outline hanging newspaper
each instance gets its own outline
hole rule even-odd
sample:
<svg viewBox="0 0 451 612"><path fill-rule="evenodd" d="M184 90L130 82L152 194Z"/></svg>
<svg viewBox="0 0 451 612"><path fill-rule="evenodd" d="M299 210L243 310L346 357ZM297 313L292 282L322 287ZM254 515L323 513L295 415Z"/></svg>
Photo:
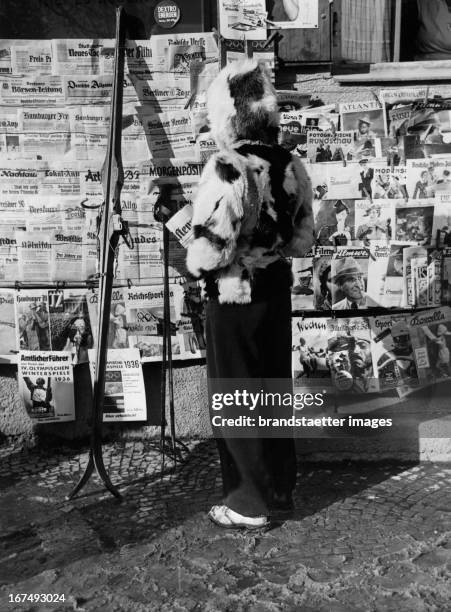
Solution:
<svg viewBox="0 0 451 612"><path fill-rule="evenodd" d="M355 393L377 392L379 387L373 368L371 352L370 330L367 318L360 318L327 319L328 357L332 380L337 389L341 391L349 391Z"/></svg>
<svg viewBox="0 0 451 612"><path fill-rule="evenodd" d="M310 251L301 258L293 258L292 263L292 270L294 281L291 291L292 312L307 310L313 310L314 302L313 275L313 264L314 252Z"/></svg>
<svg viewBox="0 0 451 612"><path fill-rule="evenodd" d="M128 344L132 348L140 349L142 362L161 361L163 348L163 306L164 294L162 286L143 286L135 289L124 290L125 296ZM178 332L176 323L180 318L180 312L176 312L176 306L180 304L180 294L184 289L179 285L170 285L170 331L173 359L183 359L182 346L183 339Z"/></svg>
<svg viewBox="0 0 451 612"><path fill-rule="evenodd" d="M20 133L18 113L20 110L15 107L2 107L2 111L0 121L0 156L4 159L15 159L22 156L20 144Z"/></svg>
<svg viewBox="0 0 451 612"><path fill-rule="evenodd" d="M430 311L417 313L408 318L408 322L413 346L420 385L426 385L451 378L451 361L450 357L451 339L451 308L445 306Z"/></svg>
<svg viewBox="0 0 451 612"><path fill-rule="evenodd" d="M330 385L330 374L327 357L327 347L328 327L326 318L310 318L292 317L292 371L294 382L294 386L308 386L310 378L322 378L321 382L326 385Z"/></svg>
<svg viewBox="0 0 451 612"><path fill-rule="evenodd" d="M220 34L226 39L267 40L266 10L265 0L219 0L219 24Z"/></svg>
<svg viewBox="0 0 451 612"><path fill-rule="evenodd" d="M434 200L423 199L423 200L397 201L395 209L395 222L394 226L393 239L404 243L417 244L431 244L434 213Z"/></svg>
<svg viewBox="0 0 451 612"><path fill-rule="evenodd" d="M68 109L60 107L50 108L34 108L27 107L19 109L18 114L21 153L24 158L31 159L44 159L70 157L75 159L71 137L70 117Z"/></svg>
<svg viewBox="0 0 451 612"><path fill-rule="evenodd" d="M418 376L416 367L409 326L404 315L387 315L369 318L372 333L371 350L373 361L373 367L379 382L379 390L383 392L390 388L403 387L404 394L408 388L410 392L418 387Z"/></svg>
<svg viewBox="0 0 451 612"><path fill-rule="evenodd" d="M123 348L121 349L109 349L106 366L105 379L105 394L103 408L103 422L129 421L146 421L147 415L144 382L138 349ZM95 360L96 352L93 348L89 353L89 360L92 382L95 376Z"/></svg>
<svg viewBox="0 0 451 612"><path fill-rule="evenodd" d="M40 162L26 161L22 162L18 161L10 161L0 160L0 196L16 196L37 195L39 191L43 175L47 165L45 162Z"/></svg>
<svg viewBox="0 0 451 612"><path fill-rule="evenodd" d="M355 204L355 214L356 238L359 243L365 246L369 246L373 243L378 242L389 242L392 238L394 222L394 204L393 200L385 199L379 199L374 201L362 200L357 200Z"/></svg>
<svg viewBox="0 0 451 612"><path fill-rule="evenodd" d="M437 194L451 191L451 159L430 159L428 160L407 160L406 164L407 172L407 186L409 197L416 199L432 198Z"/></svg>
<svg viewBox="0 0 451 612"><path fill-rule="evenodd" d="M62 77L58 76L44 75L29 75L25 77L12 77L0 79L0 103L3 105L10 105L18 107L23 106L62 106L65 102L65 98Z"/></svg>
<svg viewBox="0 0 451 612"><path fill-rule="evenodd" d="M73 152L73 157L78 160L83 160L104 159L106 151L108 128L110 120L110 107L101 105L79 105L68 108L70 124L71 144Z"/></svg>
<svg viewBox="0 0 451 612"><path fill-rule="evenodd" d="M200 60L204 62L208 62L216 60L218 56L218 47L213 32L200 32L198 33L175 33L160 35L153 35L151 40L153 55L153 69L155 73L166 73L170 72L175 73L186 74L190 71L192 63ZM161 74L156 75L159 81Z"/></svg>
<svg viewBox="0 0 451 612"><path fill-rule="evenodd" d="M73 389L73 374L70 352L41 352L19 351L18 372L19 392L28 415L38 423L47 423L69 421L75 421L75 407Z"/></svg>
<svg viewBox="0 0 451 612"><path fill-rule="evenodd" d="M51 41L52 47L52 69L54 75L91 75L104 74L113 71L114 40L108 39L54 39Z"/></svg>
<svg viewBox="0 0 451 612"><path fill-rule="evenodd" d="M52 74L52 53L50 40L24 40L20 41L16 40L14 44L11 48L11 65L13 73L22 75L31 74Z"/></svg>
<svg viewBox="0 0 451 612"><path fill-rule="evenodd" d="M0 226L0 281L11 281L12 279L19 280L19 267L16 228L15 224L19 219L12 213L3 213L2 220L4 224L5 220L5 217L9 217L13 224Z"/></svg>
<svg viewBox="0 0 451 612"><path fill-rule="evenodd" d="M150 116L146 116L143 121L144 131L148 138L148 143L151 155L160 158L185 158L191 154L193 148L192 144L193 140L193 128L191 118L189 111L182 110L180 111L170 111Z"/></svg>
<svg viewBox="0 0 451 612"><path fill-rule="evenodd" d="M51 282L53 279L53 255L52 236L51 232L34 232L20 231L15 234L17 243L17 247L19 266L19 276L18 280L25 282Z"/></svg>
<svg viewBox="0 0 451 612"><path fill-rule="evenodd" d="M135 83L135 91L138 101L156 113L180 110L184 110L191 98L191 83L189 75L178 76L170 73L167 73L160 76L159 80L145 81L139 81Z"/></svg>
<svg viewBox="0 0 451 612"><path fill-rule="evenodd" d="M331 310L332 306L332 277L331 268L332 258L335 251L335 247L329 247L319 246L315 248L315 256L313 260L313 268L314 308L317 310Z"/></svg>
<svg viewBox="0 0 451 612"><path fill-rule="evenodd" d="M126 71L132 79L146 80L151 79L154 72L154 36L149 40L127 40L125 53Z"/></svg>
<svg viewBox="0 0 451 612"><path fill-rule="evenodd" d="M13 46L18 42L20 45L23 41L19 39L0 39L0 77L4 75L9 75L12 73L11 58L11 51Z"/></svg>
<svg viewBox="0 0 451 612"><path fill-rule="evenodd" d="M313 200L313 211L315 222L315 241L317 245L324 246L336 246L340 245L351 246L355 238L355 200L346 199L340 200Z"/></svg>
<svg viewBox="0 0 451 612"><path fill-rule="evenodd" d="M15 291L4 289L0 289L0 364L11 363L17 363L18 346L16 330L15 295Z"/></svg>
<svg viewBox="0 0 451 612"><path fill-rule="evenodd" d="M113 75L109 74L101 74L90 76L85 76L81 74L59 77L54 77L61 79L64 98L64 102L71 105L76 104L89 104L93 103L108 104L110 101L112 89ZM123 88L123 94L124 102L138 102L137 92L133 83L128 75L124 75Z"/></svg>

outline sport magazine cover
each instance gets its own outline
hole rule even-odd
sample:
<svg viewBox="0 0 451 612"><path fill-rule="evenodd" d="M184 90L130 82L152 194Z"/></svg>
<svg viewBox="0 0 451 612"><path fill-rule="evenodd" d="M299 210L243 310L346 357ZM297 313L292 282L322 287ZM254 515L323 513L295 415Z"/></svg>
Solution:
<svg viewBox="0 0 451 612"><path fill-rule="evenodd" d="M36 422L44 422L49 423L75 420L75 411L73 379L72 356L70 352L64 351L60 352L20 351L18 361L18 376L19 392L28 415Z"/></svg>

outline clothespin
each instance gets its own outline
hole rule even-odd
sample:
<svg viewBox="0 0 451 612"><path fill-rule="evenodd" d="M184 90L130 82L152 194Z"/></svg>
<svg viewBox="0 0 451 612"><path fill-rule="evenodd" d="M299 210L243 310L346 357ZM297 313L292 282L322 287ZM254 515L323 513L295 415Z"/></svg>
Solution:
<svg viewBox="0 0 451 612"><path fill-rule="evenodd" d="M129 278L127 278L127 286L129 290L132 288L133 284L131 279Z"/></svg>
<svg viewBox="0 0 451 612"><path fill-rule="evenodd" d="M16 279L15 284L15 290L19 292L20 292L21 286L21 285L20 281L17 281Z"/></svg>

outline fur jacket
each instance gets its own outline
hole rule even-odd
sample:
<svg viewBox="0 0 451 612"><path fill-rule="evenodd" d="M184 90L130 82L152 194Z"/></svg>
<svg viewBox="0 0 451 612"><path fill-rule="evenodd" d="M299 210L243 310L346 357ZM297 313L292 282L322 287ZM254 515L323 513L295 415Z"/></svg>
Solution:
<svg viewBox="0 0 451 612"><path fill-rule="evenodd" d="M233 63L222 70L213 82L208 92L207 105L212 134L220 150L209 159L203 171L193 205L194 211L192 220L194 239L188 247L187 268L195 278L213 278L217 283L219 303L249 303L251 299L253 276L257 268L264 268L283 257L300 257L313 245L312 190L310 180L301 161L277 144L278 124L279 117L276 96L268 74L261 65L248 61Z"/></svg>

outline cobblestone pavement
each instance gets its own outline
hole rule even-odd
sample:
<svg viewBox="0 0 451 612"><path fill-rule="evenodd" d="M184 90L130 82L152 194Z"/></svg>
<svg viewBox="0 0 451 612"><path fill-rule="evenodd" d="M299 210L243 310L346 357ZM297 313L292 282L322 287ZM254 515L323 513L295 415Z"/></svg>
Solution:
<svg viewBox="0 0 451 612"><path fill-rule="evenodd" d="M262 612L280 610L303 612L395 612L451 611L451 466L444 464L345 463L300 465L296 497L297 511L289 518L276 517L271 530L249 534L218 529L205 518L210 505L220 499L220 474L213 442L189 442L189 453L174 473L160 477L161 460L155 444L138 442L105 445L105 462L112 479L125 497L120 503L93 480L79 499L64 501L87 462L87 452L68 448L40 451L25 451L0 446L0 610L143 611L205 611ZM10 594L40 594L65 594L65 603L9 603Z"/></svg>

